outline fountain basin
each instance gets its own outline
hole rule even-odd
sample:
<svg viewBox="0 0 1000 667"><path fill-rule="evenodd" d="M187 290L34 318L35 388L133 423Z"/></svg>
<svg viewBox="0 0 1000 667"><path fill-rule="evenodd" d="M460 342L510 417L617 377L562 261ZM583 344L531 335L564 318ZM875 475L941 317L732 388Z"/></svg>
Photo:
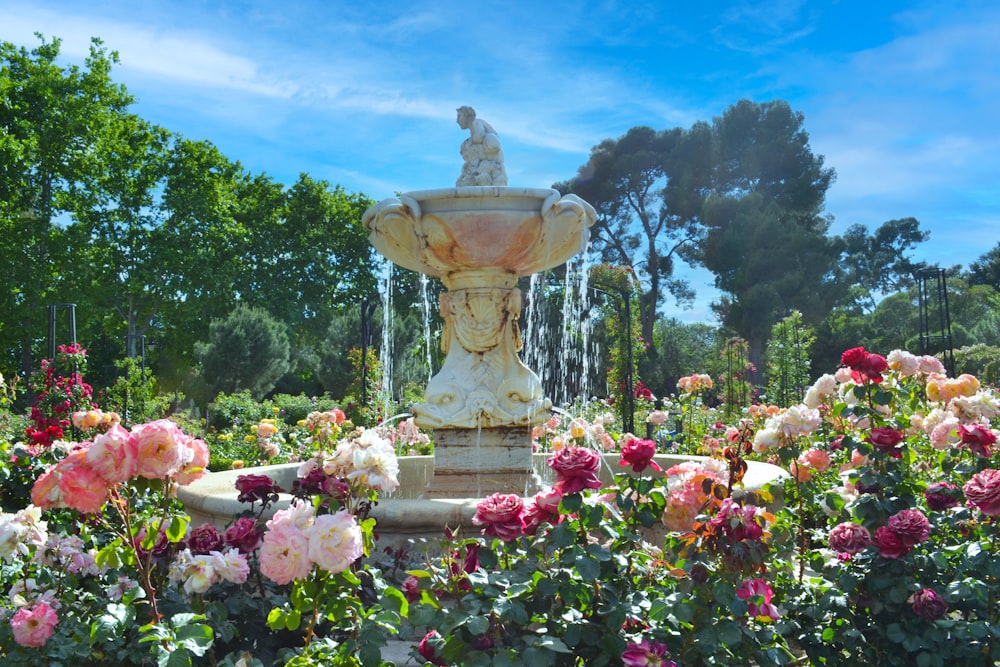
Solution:
<svg viewBox="0 0 1000 667"><path fill-rule="evenodd" d="M363 217L372 245L389 260L405 268L441 279L450 290L477 285L512 287L517 278L555 267L565 262L585 248L596 214L591 206L574 195L562 196L554 189L489 186L473 186L415 191L384 200L367 211Z"/></svg>
<svg viewBox="0 0 1000 667"><path fill-rule="evenodd" d="M407 547L410 542L428 541L431 550L442 539L445 526L466 535L478 534L479 528L471 522L481 498L423 498L434 471L434 456L400 457L400 488L394 493L382 498L371 513L377 522L375 532L379 539L378 547ZM194 525L209 522L221 529L228 525L236 515L248 509L249 505L238 502L235 481L242 474L269 475L281 488L290 489L296 477L299 464L292 463L209 473L196 482L178 489L177 498L182 502ZM760 462L749 462L743 488L737 493L756 495L765 485L785 479L789 475L777 466ZM603 483L610 484L615 473L626 472L633 474L630 469L619 465L619 454L604 454L600 474ZM535 453L533 457L534 470L548 486L555 480L546 462L550 455ZM702 460L706 457L658 455L654 458L664 470L683 462ZM289 507L292 497L284 492L264 516L268 519L275 511ZM782 503L779 487L774 498L766 502L756 501L774 509ZM662 473L647 472L657 477Z"/></svg>

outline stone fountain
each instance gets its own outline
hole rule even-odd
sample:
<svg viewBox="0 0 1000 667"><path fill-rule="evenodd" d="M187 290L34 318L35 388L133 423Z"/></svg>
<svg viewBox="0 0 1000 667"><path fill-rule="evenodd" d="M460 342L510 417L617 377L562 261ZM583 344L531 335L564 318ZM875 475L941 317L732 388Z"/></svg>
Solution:
<svg viewBox="0 0 1000 667"><path fill-rule="evenodd" d="M496 132L469 107L458 109L458 124L471 132L461 149L465 165L455 187L411 192L384 201L368 210L363 217L372 245L394 264L440 279L448 290L440 296L440 313L444 323L442 346L446 358L439 372L428 382L423 403L412 406L415 424L434 433L435 455L433 476L424 494L428 498L480 497L495 492L527 494L534 491L538 481L532 472L531 427L548 419L551 403L543 395L540 379L517 356L522 347L519 326L522 298L517 279L558 266L585 249L596 214L592 206L574 195L563 196L551 189L507 187L502 152Z"/></svg>
<svg viewBox="0 0 1000 667"><path fill-rule="evenodd" d="M517 279L562 264L584 249L597 215L591 206L574 195L561 196L556 190L507 186L501 147L496 132L469 107L458 109L458 124L471 133L460 148L465 162L456 187L412 192L386 200L366 211L363 219L375 248L396 264L440 279L446 288L438 303L444 324L442 344L446 360L426 388L425 401L411 408L418 426L434 431L435 456L400 458L400 490L381 500L373 510L381 546L405 546L412 540L439 539L445 527L470 529L477 505L484 496L497 492L532 495L541 484L538 472L546 472L546 454L532 452L530 429L548 418L551 404L544 396L539 378L519 360L521 297ZM270 475L282 488L291 489L298 463L212 473L177 491L194 524L209 520L222 528L246 507L237 501L236 477L249 472ZM780 468L750 461L743 489L751 493L786 474ZM612 481L612 470L620 470L617 454L605 454L600 476L606 484ZM659 455L655 458L664 469L693 457ZM287 507L291 497L284 493L272 510Z"/></svg>

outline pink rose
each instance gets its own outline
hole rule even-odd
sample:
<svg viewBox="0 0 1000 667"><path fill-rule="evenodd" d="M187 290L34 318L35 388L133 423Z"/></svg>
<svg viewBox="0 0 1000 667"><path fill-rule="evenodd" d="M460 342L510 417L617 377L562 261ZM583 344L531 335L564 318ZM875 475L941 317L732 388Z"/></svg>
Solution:
<svg viewBox="0 0 1000 667"><path fill-rule="evenodd" d="M110 484L123 482L135 476L138 462L138 452L135 438L127 431L116 423L107 432L96 436L87 453L87 463L106 481Z"/></svg>
<svg viewBox="0 0 1000 667"><path fill-rule="evenodd" d="M620 465L624 466L631 465L634 472L642 472L647 467L651 467L658 472L663 469L655 462L653 458L656 452L656 443L652 440L646 439L630 438L622 447Z"/></svg>
<svg viewBox="0 0 1000 667"><path fill-rule="evenodd" d="M889 528L896 532L902 542L908 547L924 542L930 535L930 524L927 518L919 509L904 509L889 518L887 524Z"/></svg>
<svg viewBox="0 0 1000 667"><path fill-rule="evenodd" d="M58 621L57 612L45 602L39 602L32 607L22 607L15 613L10 622L15 642L22 646L36 648L44 646L53 633Z"/></svg>
<svg viewBox="0 0 1000 667"><path fill-rule="evenodd" d="M210 457L208 446L202 439L188 438L183 449L184 461L179 470L174 476L174 480L180 485L185 486L203 477L207 469Z"/></svg>
<svg viewBox="0 0 1000 667"><path fill-rule="evenodd" d="M873 543L876 547L883 558L893 559L897 559L903 556L909 551L909 547L905 545L898 534L891 528L887 526L880 526L876 531L874 536Z"/></svg>
<svg viewBox="0 0 1000 667"><path fill-rule="evenodd" d="M417 651L421 658L435 666L446 667L447 663L438 655L438 646L444 643L442 638L436 630L430 630L422 639L419 643Z"/></svg>
<svg viewBox="0 0 1000 667"><path fill-rule="evenodd" d="M830 466L830 456L823 450L814 448L802 453L799 458L799 462L810 466L820 473L825 472Z"/></svg>
<svg viewBox="0 0 1000 667"><path fill-rule="evenodd" d="M302 579L309 575L313 564L308 556L309 541L301 529L290 523L274 525L265 535L259 552L260 570L262 574L280 585L288 584L297 579Z"/></svg>
<svg viewBox="0 0 1000 667"><path fill-rule="evenodd" d="M1000 470L992 469L986 469L976 474L965 484L963 488L967 501L985 514L991 516L1000 516Z"/></svg>
<svg viewBox="0 0 1000 667"><path fill-rule="evenodd" d="M677 663L667 658L667 646L659 642L644 639L640 642L630 642L621 656L623 667L677 667Z"/></svg>
<svg viewBox="0 0 1000 667"><path fill-rule="evenodd" d="M736 592L737 597L748 602L748 612L750 616L766 622L780 619L780 613L772 602L773 592L766 580L755 578L743 582Z"/></svg>
<svg viewBox="0 0 1000 667"><path fill-rule="evenodd" d="M587 448L575 447L565 447L547 461L549 465L556 473L557 481L554 487L564 494L578 493L585 488L597 489L601 487L601 483L597 476L601 460L600 455L595 451Z"/></svg>
<svg viewBox="0 0 1000 667"><path fill-rule="evenodd" d="M31 495L32 504L44 510L62 506L62 497L59 485L61 475L61 471L57 466L53 465L38 477L32 486Z"/></svg>
<svg viewBox="0 0 1000 667"><path fill-rule="evenodd" d="M108 486L104 479L92 468L86 462L87 449L80 449L75 451L57 464L61 471L59 486L63 505L82 513L98 513L107 499Z"/></svg>
<svg viewBox="0 0 1000 667"><path fill-rule="evenodd" d="M133 427L132 433L136 440L138 460L136 474L147 479L160 479L168 477L178 471L184 461L186 445L188 438L177 425L167 419L161 419Z"/></svg>
<svg viewBox="0 0 1000 667"><path fill-rule="evenodd" d="M524 510L523 501L520 497L514 494L506 494L496 493L482 500L477 506L477 510L472 523L485 527L481 530L484 535L497 537L507 542L517 539L522 533L522 518Z"/></svg>
<svg viewBox="0 0 1000 667"><path fill-rule="evenodd" d="M562 495L553 490L537 493L532 502L526 506L522 516L522 532L527 535L534 535L543 523L557 524L560 518L558 508Z"/></svg>
<svg viewBox="0 0 1000 667"><path fill-rule="evenodd" d="M309 541L308 554L310 559L322 569L332 573L344 572L363 552L362 531L351 513L345 510L341 510L335 513L317 516L312 525L304 532Z"/></svg>
<svg viewBox="0 0 1000 667"><path fill-rule="evenodd" d="M831 550L854 555L863 551L872 543L872 538L868 529L861 525L851 522L845 522L834 527L829 534L828 543Z"/></svg>

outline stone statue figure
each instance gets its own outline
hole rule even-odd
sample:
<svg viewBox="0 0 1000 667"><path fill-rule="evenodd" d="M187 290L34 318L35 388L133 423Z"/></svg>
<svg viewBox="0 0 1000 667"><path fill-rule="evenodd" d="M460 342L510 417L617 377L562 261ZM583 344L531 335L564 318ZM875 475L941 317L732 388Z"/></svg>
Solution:
<svg viewBox="0 0 1000 667"><path fill-rule="evenodd" d="M460 149L464 162L461 176L456 183L457 187L474 186L507 186L507 180L503 155L498 135L492 126L484 120L477 118L474 109L468 106L463 106L457 109L457 123L463 129L469 130L471 136L464 141Z"/></svg>

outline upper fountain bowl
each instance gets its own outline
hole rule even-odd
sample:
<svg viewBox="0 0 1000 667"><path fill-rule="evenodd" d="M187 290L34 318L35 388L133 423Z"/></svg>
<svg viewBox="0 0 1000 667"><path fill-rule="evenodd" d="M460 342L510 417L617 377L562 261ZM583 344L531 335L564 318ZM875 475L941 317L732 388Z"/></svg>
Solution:
<svg viewBox="0 0 1000 667"><path fill-rule="evenodd" d="M493 186L470 186L417 191L384 200L364 213L363 219L373 246L388 259L401 266L442 280L449 289L462 287L465 279L484 272L506 275L504 281L511 285L520 277L546 270L562 264L584 249L589 238L589 229L597 219L592 206L574 195L560 196L557 190Z"/></svg>

